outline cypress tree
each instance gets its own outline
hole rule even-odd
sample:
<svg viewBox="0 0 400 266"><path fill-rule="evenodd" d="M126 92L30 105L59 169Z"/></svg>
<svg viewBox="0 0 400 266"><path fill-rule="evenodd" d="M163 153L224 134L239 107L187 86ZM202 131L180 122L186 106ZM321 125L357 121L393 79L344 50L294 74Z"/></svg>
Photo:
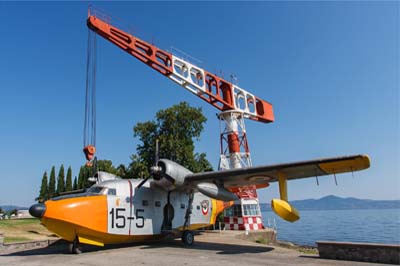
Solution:
<svg viewBox="0 0 400 266"><path fill-rule="evenodd" d="M72 171L71 166L69 166L67 172L66 180L65 191L71 191L72 189Z"/></svg>
<svg viewBox="0 0 400 266"><path fill-rule="evenodd" d="M64 167L62 164L59 170L57 181L57 189L56 194L58 195L63 192L65 192L65 174Z"/></svg>
<svg viewBox="0 0 400 266"><path fill-rule="evenodd" d="M78 188L77 177L75 176L73 184L73 190L77 190Z"/></svg>
<svg viewBox="0 0 400 266"><path fill-rule="evenodd" d="M48 198L51 198L55 196L55 186L56 182L55 177L55 167L54 165L51 169L49 182L48 189Z"/></svg>
<svg viewBox="0 0 400 266"><path fill-rule="evenodd" d="M80 167L80 169L78 177L78 189L80 189L84 188L84 178L83 167Z"/></svg>
<svg viewBox="0 0 400 266"><path fill-rule="evenodd" d="M42 180L39 196L38 198L39 202L43 202L47 200L48 198L48 183L47 172L45 171L43 175Z"/></svg>

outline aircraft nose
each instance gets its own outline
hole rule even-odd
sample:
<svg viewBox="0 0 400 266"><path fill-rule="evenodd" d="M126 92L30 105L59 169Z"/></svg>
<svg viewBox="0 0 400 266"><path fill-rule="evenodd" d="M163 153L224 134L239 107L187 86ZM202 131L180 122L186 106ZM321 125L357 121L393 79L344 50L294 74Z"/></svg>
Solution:
<svg viewBox="0 0 400 266"><path fill-rule="evenodd" d="M35 204L30 207L29 212L32 216L39 218L42 218L46 210L46 206L43 204L38 203L40 204Z"/></svg>

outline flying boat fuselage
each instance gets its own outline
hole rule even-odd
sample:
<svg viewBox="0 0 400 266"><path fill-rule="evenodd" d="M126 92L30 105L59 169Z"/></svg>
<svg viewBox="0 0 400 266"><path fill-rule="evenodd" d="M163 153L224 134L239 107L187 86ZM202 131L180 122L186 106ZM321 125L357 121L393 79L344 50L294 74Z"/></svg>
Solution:
<svg viewBox="0 0 400 266"><path fill-rule="evenodd" d="M71 242L78 238L80 243L96 245L123 243L147 240L162 237L163 233L172 230L193 230L214 224L217 216L229 204L208 197L198 192L193 194L192 204L190 204L189 193L184 191L166 191L160 188L150 186L150 182L146 182L140 189L136 188L141 180L129 179L107 181L94 185L84 193L61 196L48 200L43 204L33 205L30 210L31 214L41 219L43 225L62 238ZM190 219L185 225L185 218L190 205L192 205Z"/></svg>

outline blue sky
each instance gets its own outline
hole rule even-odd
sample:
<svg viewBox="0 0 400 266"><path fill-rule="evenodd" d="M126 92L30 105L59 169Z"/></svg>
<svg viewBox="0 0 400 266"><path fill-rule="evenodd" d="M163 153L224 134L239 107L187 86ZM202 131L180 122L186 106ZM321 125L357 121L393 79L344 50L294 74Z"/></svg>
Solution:
<svg viewBox="0 0 400 266"><path fill-rule="evenodd" d="M149 2L99 2L94 5L103 9L113 17L121 19L141 37L165 49L177 47L202 61L200 65L211 72L220 73L228 80L231 73L237 74L239 86L272 103L275 111L275 123L267 124L245 121L254 166L320 158L363 153L371 155L371 169L355 173L355 179L349 174L338 175L338 187L332 177L321 177L319 187L313 179L289 182L289 200L321 197L330 194L376 199L400 199L399 84L399 2ZM0 159L1 165L0 204L31 205L38 193L43 172L49 171L52 165L72 166L75 176L84 159L82 154L87 30L86 21L88 2L56 3L0 2L0 122ZM215 109L98 36L97 95L97 146L99 159L111 159L115 164L127 163L138 142L133 137L132 128L137 122L151 120L157 111L183 101L202 108L208 120L203 134L196 148L198 152L206 152L209 160L217 167L219 155L219 126ZM259 191L261 201L266 202L279 195L276 184Z"/></svg>

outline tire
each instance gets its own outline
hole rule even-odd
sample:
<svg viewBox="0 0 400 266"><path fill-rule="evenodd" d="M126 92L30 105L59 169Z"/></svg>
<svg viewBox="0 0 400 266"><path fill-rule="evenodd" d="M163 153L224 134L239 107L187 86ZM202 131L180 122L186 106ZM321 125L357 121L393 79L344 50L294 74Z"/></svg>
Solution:
<svg viewBox="0 0 400 266"><path fill-rule="evenodd" d="M187 231L189 230L185 231L184 231L182 235L182 241L184 244L184 245L188 246L192 246L194 242L194 235L192 231Z"/></svg>
<svg viewBox="0 0 400 266"><path fill-rule="evenodd" d="M82 252L82 248L79 242L78 238L77 238L71 243L69 243L68 248L69 252L72 254L81 254Z"/></svg>

